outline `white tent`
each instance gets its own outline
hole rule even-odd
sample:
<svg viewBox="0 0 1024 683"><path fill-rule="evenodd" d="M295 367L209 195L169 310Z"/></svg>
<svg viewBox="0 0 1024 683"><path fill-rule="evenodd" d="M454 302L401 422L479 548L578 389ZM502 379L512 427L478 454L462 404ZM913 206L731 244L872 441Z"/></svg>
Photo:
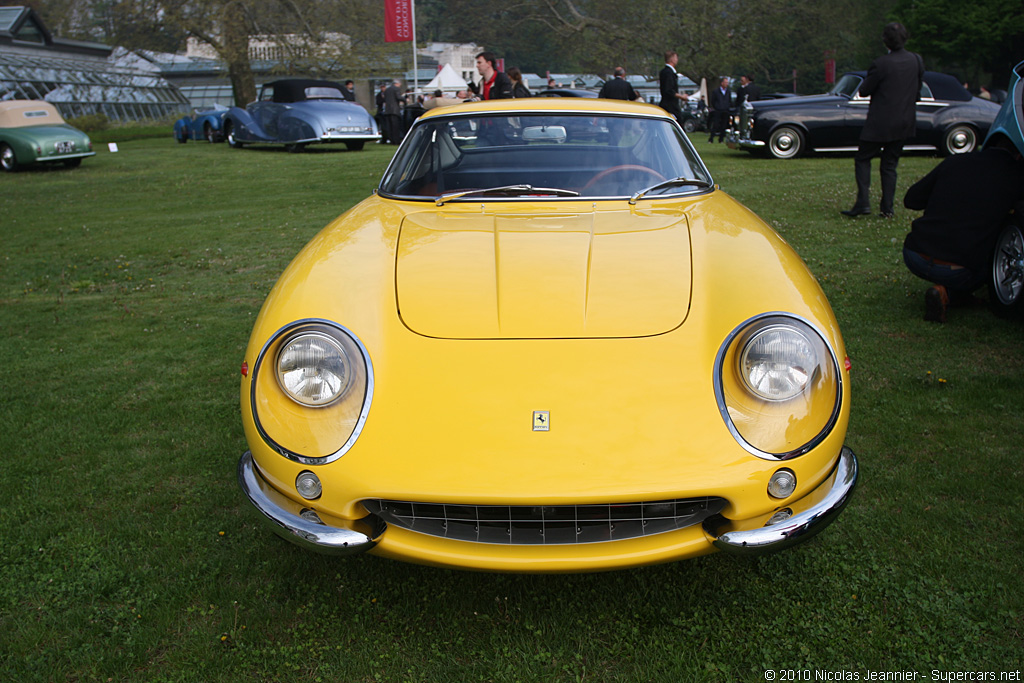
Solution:
<svg viewBox="0 0 1024 683"><path fill-rule="evenodd" d="M454 92L468 88L468 84L454 69L450 64L445 64L437 74L427 85L423 86L423 91L430 92L437 90L441 90L447 92Z"/></svg>

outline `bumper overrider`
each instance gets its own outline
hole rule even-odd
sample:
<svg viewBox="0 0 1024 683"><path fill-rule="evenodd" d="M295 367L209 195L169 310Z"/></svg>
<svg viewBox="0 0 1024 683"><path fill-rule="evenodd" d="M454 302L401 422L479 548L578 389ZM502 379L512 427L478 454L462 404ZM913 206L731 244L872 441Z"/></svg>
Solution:
<svg viewBox="0 0 1024 683"><path fill-rule="evenodd" d="M245 451L238 464L238 478L240 487L271 529L281 537L304 548L332 555L349 555L361 553L374 547L385 529L385 525L369 516L353 524L353 528L330 527L322 523L314 514L303 516L301 507L278 492L265 481L256 467L250 451Z"/></svg>
<svg viewBox="0 0 1024 683"><path fill-rule="evenodd" d="M742 137L739 133L734 130L729 130L726 134L726 146L732 149L753 150L763 149L766 145L766 142L752 139L748 137Z"/></svg>
<svg viewBox="0 0 1024 683"><path fill-rule="evenodd" d="M831 523L849 501L858 477L858 465L854 453L844 446L833 470L823 483L803 499L792 504L795 514L776 524L748 530L731 530L730 521L718 515L703 521L703 533L714 547L733 554L753 556L781 550L808 540ZM353 555L372 549L387 530L387 524L374 514L353 522L351 528L326 526L315 514L279 493L262 478L254 462L250 451L246 451L238 463L238 476L240 487L271 529L283 538L305 548L332 555ZM815 501L809 505L801 506L803 501Z"/></svg>

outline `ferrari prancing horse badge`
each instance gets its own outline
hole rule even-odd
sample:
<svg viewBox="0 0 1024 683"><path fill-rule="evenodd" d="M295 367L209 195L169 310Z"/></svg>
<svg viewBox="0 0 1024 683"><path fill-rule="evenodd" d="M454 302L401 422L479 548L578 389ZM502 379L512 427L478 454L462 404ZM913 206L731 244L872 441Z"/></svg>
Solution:
<svg viewBox="0 0 1024 683"><path fill-rule="evenodd" d="M549 411L533 411L533 431L550 431L550 424Z"/></svg>

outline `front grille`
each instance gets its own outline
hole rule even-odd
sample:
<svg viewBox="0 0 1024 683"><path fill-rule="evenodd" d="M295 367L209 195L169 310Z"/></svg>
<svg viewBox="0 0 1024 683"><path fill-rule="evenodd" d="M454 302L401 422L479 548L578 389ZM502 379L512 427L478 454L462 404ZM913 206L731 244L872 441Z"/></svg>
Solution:
<svg viewBox="0 0 1024 683"><path fill-rule="evenodd" d="M677 530L700 524L704 519L720 512L726 504L725 499L714 497L694 498L637 503L540 506L486 506L419 503L376 499L362 501L367 510L389 524L427 535L470 542L512 545L558 545L605 542L648 536Z"/></svg>

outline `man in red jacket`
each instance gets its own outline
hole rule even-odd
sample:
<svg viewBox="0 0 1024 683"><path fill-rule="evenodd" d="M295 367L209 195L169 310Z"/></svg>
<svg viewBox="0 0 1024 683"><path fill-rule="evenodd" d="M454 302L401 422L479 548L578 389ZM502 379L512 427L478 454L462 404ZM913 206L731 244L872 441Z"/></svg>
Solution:
<svg viewBox="0 0 1024 683"><path fill-rule="evenodd" d="M483 79L478 87L477 94L481 100L506 99L512 98L512 83L508 76L496 68L497 59L493 52L485 51L476 56L476 68Z"/></svg>

